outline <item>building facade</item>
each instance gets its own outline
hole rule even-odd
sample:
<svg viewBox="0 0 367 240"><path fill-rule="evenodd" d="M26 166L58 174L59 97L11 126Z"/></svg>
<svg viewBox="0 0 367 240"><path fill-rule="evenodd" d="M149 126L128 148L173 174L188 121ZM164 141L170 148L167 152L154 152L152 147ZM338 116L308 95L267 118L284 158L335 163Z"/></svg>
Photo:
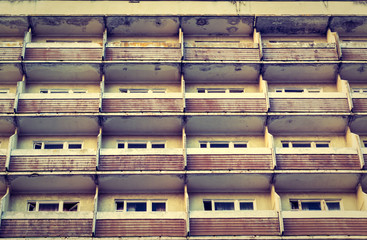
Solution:
<svg viewBox="0 0 367 240"><path fill-rule="evenodd" d="M367 46L367 4L362 1L57 1L38 0L34 1L0 1L0 238L16 239L160 239L193 240L216 239L367 239Z"/></svg>

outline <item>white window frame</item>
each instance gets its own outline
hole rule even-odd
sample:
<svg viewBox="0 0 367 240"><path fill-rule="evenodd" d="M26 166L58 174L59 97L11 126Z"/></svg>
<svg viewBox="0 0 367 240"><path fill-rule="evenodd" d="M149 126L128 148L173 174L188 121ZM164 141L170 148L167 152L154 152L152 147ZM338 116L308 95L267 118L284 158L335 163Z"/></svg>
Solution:
<svg viewBox="0 0 367 240"><path fill-rule="evenodd" d="M255 199L203 199L203 210L206 211L225 211L223 212L232 211L255 211L256 209L256 203ZM234 203L234 210L215 210L215 203L220 203L218 202L223 202ZM244 203L244 202L253 204L253 209L251 210L241 210L240 207L240 203ZM205 210L204 206L204 202L211 202L211 210Z"/></svg>
<svg viewBox="0 0 367 240"><path fill-rule="evenodd" d="M47 94L78 94L83 94L88 92L87 90L83 89L40 89L40 93Z"/></svg>
<svg viewBox="0 0 367 240"><path fill-rule="evenodd" d="M340 199L289 199L290 204L292 212L293 211L341 211L345 210L343 208L342 200ZM302 209L302 202L316 202L320 203L320 206L321 210L312 210ZM335 202L339 203L340 210L329 210L327 206L327 203L333 203L331 202ZM292 209L292 205L291 202L297 202L298 204L298 209Z"/></svg>
<svg viewBox="0 0 367 240"><path fill-rule="evenodd" d="M9 89L0 89L0 94L7 94L11 91Z"/></svg>
<svg viewBox="0 0 367 240"><path fill-rule="evenodd" d="M283 88L276 88L275 87L274 92L279 93L300 93L298 94L307 93L321 93L323 92L323 88L305 88L289 87L285 87ZM288 91L293 91L291 90L297 91L298 90L303 92L285 92Z"/></svg>
<svg viewBox="0 0 367 240"><path fill-rule="evenodd" d="M218 94L231 93L245 93L245 89L243 88L197 88L197 93L214 93ZM230 92L232 91L243 91L241 92ZM216 91L220 91L219 92L215 92ZM211 91L215 91L213 92Z"/></svg>
<svg viewBox="0 0 367 240"><path fill-rule="evenodd" d="M27 202L27 211L30 212L39 212L39 205L42 204L58 204L58 210L56 211L51 211L54 212L63 212L64 210L64 204L73 203L77 206L76 211L80 211L80 201L59 200L30 200L28 201ZM30 204L35 204L35 209L31 211L30 208ZM67 212L66 210L65 212Z"/></svg>
<svg viewBox="0 0 367 240"><path fill-rule="evenodd" d="M63 146L64 147L59 149L61 150L62 149L76 150L80 150L83 149L83 142L81 141L33 141L33 149L40 150L48 150L50 149L45 149L45 145L48 144L62 144ZM69 148L70 143L71 144L81 144L81 148L75 148L77 149ZM41 148L40 149L36 149L35 147L37 144L41 144Z"/></svg>
<svg viewBox="0 0 367 240"><path fill-rule="evenodd" d="M212 144L228 144L228 148L241 148L243 147L235 147L235 144L244 144L247 146L243 148L247 148L249 147L248 142L249 141L199 141L199 147L202 148L212 148L211 145ZM205 144L207 146L205 147L200 147ZM222 147L225 148L227 147Z"/></svg>
<svg viewBox="0 0 367 240"><path fill-rule="evenodd" d="M168 212L167 205L167 199L152 199L148 200L136 199L115 199L115 211L118 212L148 212L152 213L159 212ZM128 211L127 208L127 204L130 203L145 203L146 205L146 211ZM152 208L152 204L155 203L164 203L165 205L165 211L153 211ZM117 204L122 202L123 204L123 209L121 210L117 210Z"/></svg>
<svg viewBox="0 0 367 240"><path fill-rule="evenodd" d="M289 140L291 141L283 140L285 141L281 140L282 148L303 148L301 147L293 147L293 144L299 143L300 144L310 144L310 147L302 147L305 148L330 148L331 143L332 142L328 140L322 141L318 141L298 140ZM317 144L328 144L328 147L318 147ZM288 144L288 147L284 147L284 144Z"/></svg>
<svg viewBox="0 0 367 240"><path fill-rule="evenodd" d="M142 94L157 93L165 93L168 91L164 88L149 89L131 88L120 88L119 91L121 93L130 94L134 94L138 93Z"/></svg>
<svg viewBox="0 0 367 240"><path fill-rule="evenodd" d="M117 140L116 148L121 149L162 149L167 148L167 144L166 141L162 140ZM144 144L146 144L146 148L129 148L128 145L129 143ZM157 148L151 147L155 144L164 144L164 147L162 148ZM118 145L120 144L124 144L124 148L119 148Z"/></svg>
<svg viewBox="0 0 367 240"><path fill-rule="evenodd" d="M367 88L352 88L352 92L355 93L367 94Z"/></svg>

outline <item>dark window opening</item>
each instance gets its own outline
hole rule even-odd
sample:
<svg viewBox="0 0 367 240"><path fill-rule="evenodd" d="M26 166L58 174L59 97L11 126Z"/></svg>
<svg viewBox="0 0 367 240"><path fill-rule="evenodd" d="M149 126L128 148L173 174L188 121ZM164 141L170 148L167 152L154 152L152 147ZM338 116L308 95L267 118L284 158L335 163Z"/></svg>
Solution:
<svg viewBox="0 0 367 240"><path fill-rule="evenodd" d="M163 143L152 143L152 148L165 148L165 144Z"/></svg>
<svg viewBox="0 0 367 240"><path fill-rule="evenodd" d="M215 202L215 210L222 211L234 210L234 202Z"/></svg>
<svg viewBox="0 0 367 240"><path fill-rule="evenodd" d="M147 148L147 144L145 143L128 143L128 148Z"/></svg>
<svg viewBox="0 0 367 240"><path fill-rule="evenodd" d="M210 201L205 201L204 199L203 203L205 212L206 211L212 211L212 202Z"/></svg>
<svg viewBox="0 0 367 240"><path fill-rule="evenodd" d="M234 143L234 148L247 148L247 144L245 143Z"/></svg>
<svg viewBox="0 0 367 240"><path fill-rule="evenodd" d="M122 201L120 202L116 202L116 210L123 211L124 209L124 202Z"/></svg>
<svg viewBox="0 0 367 240"><path fill-rule="evenodd" d="M299 205L298 201L290 201L291 207L291 209L295 210L299 210Z"/></svg>
<svg viewBox="0 0 367 240"><path fill-rule="evenodd" d="M144 202L130 202L132 203L127 203L127 211L143 212L147 210L146 203Z"/></svg>
<svg viewBox="0 0 367 240"><path fill-rule="evenodd" d="M68 145L69 150L70 149L81 149L82 148L82 144L72 144L74 143Z"/></svg>
<svg viewBox="0 0 367 240"><path fill-rule="evenodd" d="M213 148L229 148L229 143L210 143L210 147Z"/></svg>
<svg viewBox="0 0 367 240"><path fill-rule="evenodd" d="M123 143L118 143L118 148L123 149L125 148L125 144Z"/></svg>
<svg viewBox="0 0 367 240"><path fill-rule="evenodd" d="M65 203L64 203L63 207L63 211L77 211L78 209L78 204L80 203L76 202L67 202Z"/></svg>
<svg viewBox="0 0 367 240"><path fill-rule="evenodd" d="M328 210L332 211L339 210L340 210L340 203L338 202L326 202L326 203Z"/></svg>
<svg viewBox="0 0 367 240"><path fill-rule="evenodd" d="M295 148L310 148L311 147L311 143L294 143L291 145Z"/></svg>
<svg viewBox="0 0 367 240"><path fill-rule="evenodd" d="M302 210L311 210L309 211L321 210L321 206L320 202L301 202L302 206Z"/></svg>
<svg viewBox="0 0 367 240"><path fill-rule="evenodd" d="M253 204L253 202L240 202L240 210L252 210L254 209Z"/></svg>
<svg viewBox="0 0 367 240"><path fill-rule="evenodd" d="M58 143L52 144L54 143L45 143L44 149L63 149L63 144Z"/></svg>
<svg viewBox="0 0 367 240"><path fill-rule="evenodd" d="M153 202L152 205L152 211L162 211L162 212L166 211L166 203L164 202Z"/></svg>
<svg viewBox="0 0 367 240"><path fill-rule="evenodd" d="M57 203L39 203L39 211L58 211L59 207L59 204Z"/></svg>

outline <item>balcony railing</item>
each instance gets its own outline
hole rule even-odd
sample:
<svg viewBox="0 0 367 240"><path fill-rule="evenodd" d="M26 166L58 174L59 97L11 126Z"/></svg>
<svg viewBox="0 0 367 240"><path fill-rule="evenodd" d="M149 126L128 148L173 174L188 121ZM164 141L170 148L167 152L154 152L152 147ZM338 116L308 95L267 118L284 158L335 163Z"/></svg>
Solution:
<svg viewBox="0 0 367 240"><path fill-rule="evenodd" d="M5 171L5 167L7 155L7 149L0 149L0 171Z"/></svg>
<svg viewBox="0 0 367 240"><path fill-rule="evenodd" d="M185 60L194 61L256 61L260 61L260 56L259 45L256 43L240 43L218 42L186 42L184 46L185 46Z"/></svg>
<svg viewBox="0 0 367 240"><path fill-rule="evenodd" d="M273 112L349 112L348 99L346 93L339 92L329 93L277 93L272 92L268 93L270 102L270 111Z"/></svg>
<svg viewBox="0 0 367 240"><path fill-rule="evenodd" d="M22 43L18 42L0 42L0 61L20 61L21 59L22 47Z"/></svg>
<svg viewBox="0 0 367 240"><path fill-rule="evenodd" d="M367 112L367 94L365 93L352 93L353 108L353 112L357 112L355 113L362 112Z"/></svg>
<svg viewBox="0 0 367 240"><path fill-rule="evenodd" d="M109 42L106 46L106 55L105 60L108 61L134 60L162 60L181 61L181 50L180 43L172 43L150 42Z"/></svg>
<svg viewBox="0 0 367 240"><path fill-rule="evenodd" d="M18 212L8 211L3 213L0 229L0 237L20 238L27 237L92 237L92 232L93 212Z"/></svg>
<svg viewBox="0 0 367 240"><path fill-rule="evenodd" d="M276 148L276 160L278 169L290 170L292 169L297 170L361 170L361 165L357 149L349 148L323 148L319 149L301 148Z"/></svg>
<svg viewBox="0 0 367 240"><path fill-rule="evenodd" d="M342 60L347 61L366 61L367 59L367 42L356 42L350 41L352 42L341 42L340 45L342 52Z"/></svg>
<svg viewBox="0 0 367 240"><path fill-rule="evenodd" d="M215 212L209 211L195 211L190 213L190 234L193 236L219 236L260 235L265 236L276 235L280 235L280 227L278 215L277 211L268 211L263 211L219 211Z"/></svg>
<svg viewBox="0 0 367 240"><path fill-rule="evenodd" d="M76 113L98 113L99 109L100 93L84 93L66 94L58 93L52 94L30 93L24 93L20 94L17 111L19 113Z"/></svg>
<svg viewBox="0 0 367 240"><path fill-rule="evenodd" d="M42 43L34 42L32 43L27 43L26 48L25 56L25 60L30 61L102 61L102 48L101 44L95 43Z"/></svg>
<svg viewBox="0 0 367 240"><path fill-rule="evenodd" d="M270 148L262 148L240 149L231 149L229 152L229 149L214 149L192 148L187 148L187 165L188 170L258 170L269 170L273 168L272 152Z"/></svg>
<svg viewBox="0 0 367 240"><path fill-rule="evenodd" d="M111 113L116 112L183 112L183 99L181 93L156 93L152 94L138 93L131 94L113 93L104 93L102 103L102 111Z"/></svg>
<svg viewBox="0 0 367 240"><path fill-rule="evenodd" d="M322 61L338 61L338 56L337 51L335 43L288 43L263 43L263 60L268 61Z"/></svg>
<svg viewBox="0 0 367 240"><path fill-rule="evenodd" d="M367 223L367 216L365 211L317 211L319 212L311 211L286 211L282 213L284 225L284 235L291 236L295 236L306 235L310 236L329 235L352 235L365 236L367 233L367 228L365 227Z"/></svg>
<svg viewBox="0 0 367 240"><path fill-rule="evenodd" d="M96 233L96 237L142 237L149 236L178 237L182 237L186 236L186 226L185 213L181 212L157 212L151 213L123 212L97 212Z"/></svg>
<svg viewBox="0 0 367 240"><path fill-rule="evenodd" d="M54 150L48 149L44 150L38 149L14 149L11 153L11 157L10 162L9 171L17 171L15 172L24 171L92 171L96 170L96 151L92 149L78 150Z"/></svg>
<svg viewBox="0 0 367 240"><path fill-rule="evenodd" d="M185 93L186 109L187 112L259 112L263 113L267 112L266 97L264 93L224 93L220 94L208 93Z"/></svg>
<svg viewBox="0 0 367 240"><path fill-rule="evenodd" d="M166 149L101 149L100 155L99 170L116 170L120 171L125 170L125 171L152 170L184 170L184 164L183 149L171 149Z"/></svg>
<svg viewBox="0 0 367 240"><path fill-rule="evenodd" d="M0 94L0 113L14 113L14 108L15 94L11 93L6 93L8 94Z"/></svg>

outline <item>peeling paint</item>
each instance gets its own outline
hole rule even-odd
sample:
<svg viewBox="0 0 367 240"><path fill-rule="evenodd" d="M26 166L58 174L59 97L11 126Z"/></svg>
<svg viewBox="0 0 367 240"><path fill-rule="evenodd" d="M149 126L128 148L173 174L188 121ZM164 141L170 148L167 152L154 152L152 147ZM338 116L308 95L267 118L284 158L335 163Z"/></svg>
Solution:
<svg viewBox="0 0 367 240"><path fill-rule="evenodd" d="M210 23L206 20L208 19L203 18L199 18L198 20L197 18L196 24L200 26L207 25Z"/></svg>

